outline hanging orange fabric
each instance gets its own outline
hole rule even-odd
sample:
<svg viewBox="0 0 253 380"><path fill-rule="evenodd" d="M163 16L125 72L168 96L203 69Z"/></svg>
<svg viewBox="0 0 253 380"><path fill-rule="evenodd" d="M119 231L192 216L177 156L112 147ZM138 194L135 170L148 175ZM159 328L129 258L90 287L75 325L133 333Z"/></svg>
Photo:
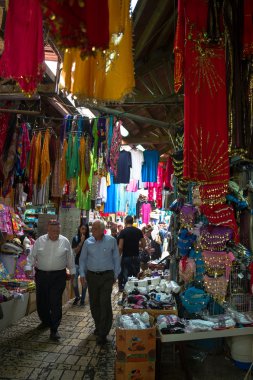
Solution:
<svg viewBox="0 0 253 380"><path fill-rule="evenodd" d="M48 129L47 129L45 133L44 140L41 157L41 185L45 184L46 181L50 174L50 160L49 151L50 133Z"/></svg>
<svg viewBox="0 0 253 380"><path fill-rule="evenodd" d="M60 175L60 179L61 187L63 188L66 183L66 155L68 147L68 143L66 139L64 139L63 146L61 161Z"/></svg>
<svg viewBox="0 0 253 380"><path fill-rule="evenodd" d="M41 141L42 137L41 132L39 132L36 139L35 148L35 154L34 169L33 182L34 184L38 184L39 172L40 165L41 161Z"/></svg>

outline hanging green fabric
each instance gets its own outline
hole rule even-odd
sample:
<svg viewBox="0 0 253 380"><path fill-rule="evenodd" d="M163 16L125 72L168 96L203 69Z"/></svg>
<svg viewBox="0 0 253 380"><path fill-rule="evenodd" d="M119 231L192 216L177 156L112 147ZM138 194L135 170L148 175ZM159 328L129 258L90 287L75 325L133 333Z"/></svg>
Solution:
<svg viewBox="0 0 253 380"><path fill-rule="evenodd" d="M70 134L68 141L68 148L66 156L67 166L67 180L71 179L72 178L77 178L79 173L79 145L78 136L77 136L73 139L72 135Z"/></svg>
<svg viewBox="0 0 253 380"><path fill-rule="evenodd" d="M91 161L91 167L88 179L88 184L89 190L84 193L80 184L80 177L78 178L77 193L76 207L85 210L90 210L91 208L91 187L94 170L94 168L93 163L94 163L92 155L90 155Z"/></svg>

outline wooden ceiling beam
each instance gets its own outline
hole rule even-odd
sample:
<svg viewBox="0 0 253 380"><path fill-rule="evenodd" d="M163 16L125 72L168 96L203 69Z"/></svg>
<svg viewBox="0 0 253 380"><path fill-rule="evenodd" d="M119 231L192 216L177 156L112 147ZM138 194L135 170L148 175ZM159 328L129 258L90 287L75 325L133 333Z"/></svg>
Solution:
<svg viewBox="0 0 253 380"><path fill-rule="evenodd" d="M154 6L154 11L152 15L152 17L147 23L142 34L138 36L138 41L135 47L135 52L134 56L135 58L135 62L139 58L144 48L150 39L153 33L154 33L154 29L157 25L161 16L165 12L167 7L168 7L168 2L164 0L159 0L155 7Z"/></svg>
<svg viewBox="0 0 253 380"><path fill-rule="evenodd" d="M168 143L168 144L171 143L171 139L167 137L162 136L160 137L145 137L142 135L143 136L127 137L122 140L122 145L142 144L149 145L158 145Z"/></svg>
<svg viewBox="0 0 253 380"><path fill-rule="evenodd" d="M176 23L177 17L177 11L175 10L174 9L171 15L171 16L164 25L164 26L161 32L157 38L155 39L153 47L154 49L157 45L159 47L167 38L168 44L169 42L169 36L174 35L174 29L172 28L174 23Z"/></svg>

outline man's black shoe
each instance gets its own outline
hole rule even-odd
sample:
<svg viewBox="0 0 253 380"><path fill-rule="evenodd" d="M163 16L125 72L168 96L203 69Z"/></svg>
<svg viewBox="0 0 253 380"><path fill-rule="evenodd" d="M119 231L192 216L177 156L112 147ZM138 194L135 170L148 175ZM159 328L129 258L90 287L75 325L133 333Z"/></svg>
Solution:
<svg viewBox="0 0 253 380"><path fill-rule="evenodd" d="M96 337L97 336L99 335L98 329L95 329L93 333Z"/></svg>
<svg viewBox="0 0 253 380"><path fill-rule="evenodd" d="M42 322L35 328L38 330L43 330L49 328L49 325L43 322Z"/></svg>
<svg viewBox="0 0 253 380"><path fill-rule="evenodd" d="M98 336L96 340L97 344L101 345L105 345L108 341L106 337L107 336Z"/></svg>
<svg viewBox="0 0 253 380"><path fill-rule="evenodd" d="M76 297L74 300L74 301L72 305L75 306L77 305L80 299L80 297Z"/></svg>
<svg viewBox="0 0 253 380"><path fill-rule="evenodd" d="M61 337L60 336L58 332L57 331L55 332L56 331L51 331L50 335L50 339L54 341L59 341Z"/></svg>

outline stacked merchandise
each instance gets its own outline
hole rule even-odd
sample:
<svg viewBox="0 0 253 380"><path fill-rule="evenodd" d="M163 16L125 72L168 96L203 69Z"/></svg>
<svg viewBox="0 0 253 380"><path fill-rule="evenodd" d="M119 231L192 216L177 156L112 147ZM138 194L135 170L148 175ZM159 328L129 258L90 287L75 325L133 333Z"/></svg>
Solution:
<svg viewBox="0 0 253 380"><path fill-rule="evenodd" d="M115 376L116 380L133 379L155 380L156 344L156 328L153 323L153 319L146 312L141 314L137 313L119 316L116 321L116 354L117 356L115 364Z"/></svg>
<svg viewBox="0 0 253 380"><path fill-rule="evenodd" d="M238 242L238 230L233 205L223 202L232 198L227 185L202 185L193 188L193 204L184 203L180 200L178 209L173 204L173 210L180 224L177 246L180 257L179 266L179 276L180 284L184 287L184 291L180 294L180 315L189 318L203 317L206 312L210 315L226 313L227 304L239 312L247 312L252 311L252 297L249 293L250 291L249 272L253 258L252 253ZM243 203L243 207L247 207L247 203Z"/></svg>
<svg viewBox="0 0 253 380"><path fill-rule="evenodd" d="M170 314L177 314L176 302L174 296L174 295L180 292L180 286L174 281L170 281L168 275L159 274L156 272L151 273L150 277L146 277L139 279L132 277L129 278L125 286L124 291L123 306L122 313L128 313L136 311L141 312L147 311L150 315L155 316L163 313Z"/></svg>
<svg viewBox="0 0 253 380"><path fill-rule="evenodd" d="M24 267L26 263L26 258L31 249L32 240L30 241L26 236L23 240L23 245L21 242L24 225L18 214L16 214L12 208L0 204L1 208L0 217L2 239L0 251L0 303L3 314L3 317L0 322L0 328L4 328L9 324L15 322L26 314L29 296L35 289L34 281L28 280L25 274Z"/></svg>

